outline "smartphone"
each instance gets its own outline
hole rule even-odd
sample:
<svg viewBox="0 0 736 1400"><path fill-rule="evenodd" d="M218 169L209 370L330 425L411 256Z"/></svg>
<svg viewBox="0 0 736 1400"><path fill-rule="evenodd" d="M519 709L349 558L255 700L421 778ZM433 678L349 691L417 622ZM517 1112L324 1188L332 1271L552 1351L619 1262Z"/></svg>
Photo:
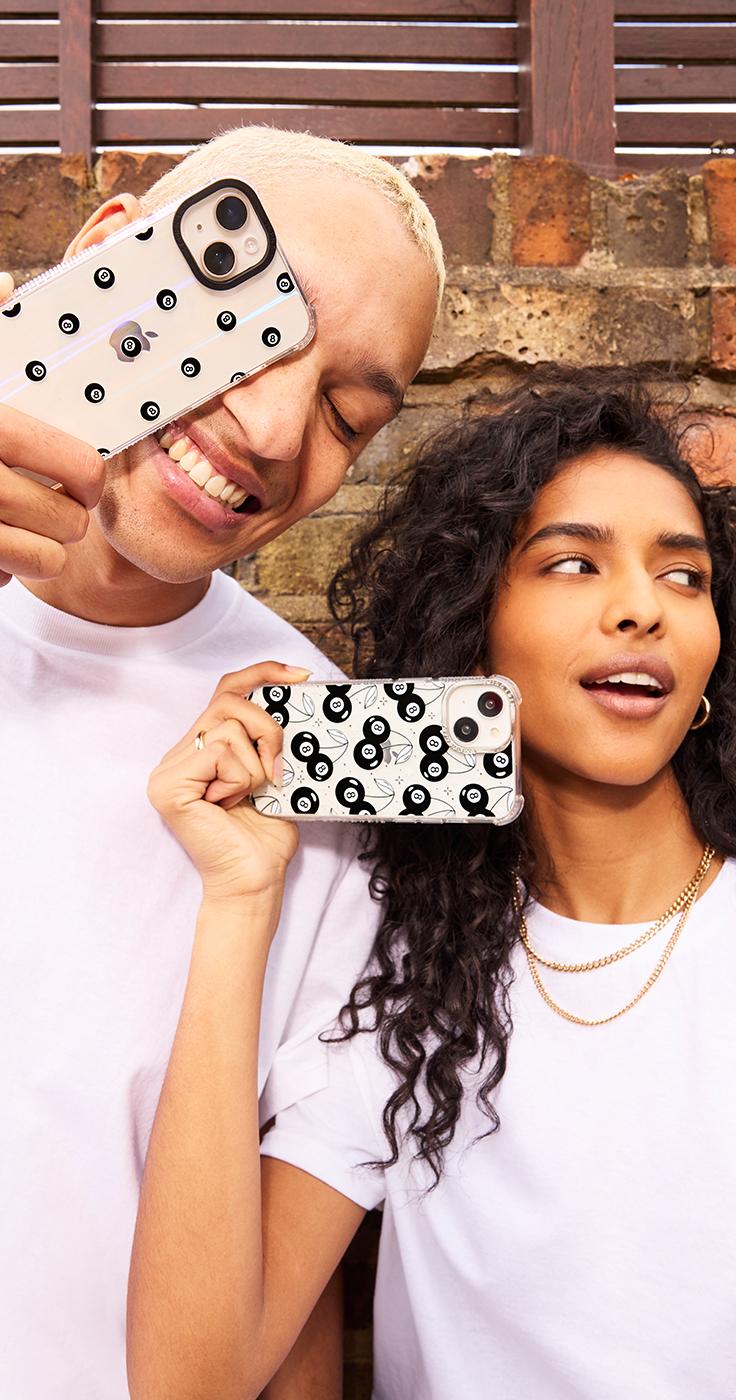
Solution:
<svg viewBox="0 0 736 1400"><path fill-rule="evenodd" d="M0 316L0 401L85 440L108 458L234 384L308 344L315 331L314 317L281 248L264 207L253 188L237 178L216 181L142 219L20 287Z"/></svg>
<svg viewBox="0 0 736 1400"><path fill-rule="evenodd" d="M485 822L501 826L516 819L524 806L520 783L519 691L511 680L499 675L481 678L346 681L341 684L310 682L294 686L261 686L249 698L264 708L284 729L283 784L266 784L253 794L253 803L261 813L304 821Z"/></svg>

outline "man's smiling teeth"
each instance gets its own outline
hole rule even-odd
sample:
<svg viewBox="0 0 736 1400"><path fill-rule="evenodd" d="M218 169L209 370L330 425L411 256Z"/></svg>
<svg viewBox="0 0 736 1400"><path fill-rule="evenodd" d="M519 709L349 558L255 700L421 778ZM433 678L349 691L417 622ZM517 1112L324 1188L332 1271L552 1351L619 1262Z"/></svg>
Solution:
<svg viewBox="0 0 736 1400"><path fill-rule="evenodd" d="M217 499L234 511L247 500L249 493L243 488L217 472L187 435L176 437L171 432L165 431L159 439L159 444L169 457L181 467L189 476L190 480L212 497Z"/></svg>

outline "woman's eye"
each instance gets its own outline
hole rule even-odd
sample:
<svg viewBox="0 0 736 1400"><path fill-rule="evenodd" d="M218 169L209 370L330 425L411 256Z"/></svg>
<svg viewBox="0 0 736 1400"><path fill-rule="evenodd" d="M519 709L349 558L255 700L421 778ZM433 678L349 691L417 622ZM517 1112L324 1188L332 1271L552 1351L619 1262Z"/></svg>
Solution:
<svg viewBox="0 0 736 1400"><path fill-rule="evenodd" d="M329 406L334 421L339 431L349 443L354 442L361 435L343 417L329 396L325 395L326 402Z"/></svg>
<svg viewBox="0 0 736 1400"><path fill-rule="evenodd" d="M566 574L581 574L593 571L593 565L587 560L578 556L571 556L557 561L549 567L548 572L552 572Z"/></svg>
<svg viewBox="0 0 736 1400"><path fill-rule="evenodd" d="M677 583L696 591L703 591L707 584L707 577L702 571L683 567L671 570L664 576Z"/></svg>

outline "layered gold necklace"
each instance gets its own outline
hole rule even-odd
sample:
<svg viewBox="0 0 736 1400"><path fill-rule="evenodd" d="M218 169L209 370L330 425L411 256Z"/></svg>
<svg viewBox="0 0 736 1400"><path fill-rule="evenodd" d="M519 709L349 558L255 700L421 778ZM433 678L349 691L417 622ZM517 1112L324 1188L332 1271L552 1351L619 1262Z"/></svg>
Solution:
<svg viewBox="0 0 736 1400"><path fill-rule="evenodd" d="M637 1005L659 978L681 934L715 854L714 847L706 845L696 872L678 896L654 924L633 941L621 948L598 959L582 963L562 963L546 959L532 946L523 912L523 892L518 876L514 877L513 905L518 917L520 932L532 978L539 993L549 1008L564 1019L577 1025L592 1027L604 1025L616 1020ZM594 1019L583 1018L565 1009L553 1000L542 981L539 969L540 965L561 973L580 973L591 972L610 965L633 953L657 935L679 911L680 917L659 959L643 986L625 1005L610 1015Z"/></svg>

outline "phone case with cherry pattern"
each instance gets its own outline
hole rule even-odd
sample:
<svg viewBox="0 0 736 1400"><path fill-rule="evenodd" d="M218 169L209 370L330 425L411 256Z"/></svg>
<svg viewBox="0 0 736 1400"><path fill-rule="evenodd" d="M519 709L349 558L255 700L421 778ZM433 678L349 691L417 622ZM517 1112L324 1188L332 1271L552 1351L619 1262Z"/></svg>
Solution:
<svg viewBox="0 0 736 1400"><path fill-rule="evenodd" d="M260 687L250 696L284 728L283 785L266 784L253 794L253 803L261 813L304 821L485 822L501 826L514 820L523 808L520 780L518 717L519 692L507 678L494 677L492 682L502 688L511 711L511 742L498 753L475 753L455 743L443 727L443 702L448 687L461 683L458 679L373 680ZM480 689L489 685L487 680L477 682Z"/></svg>

